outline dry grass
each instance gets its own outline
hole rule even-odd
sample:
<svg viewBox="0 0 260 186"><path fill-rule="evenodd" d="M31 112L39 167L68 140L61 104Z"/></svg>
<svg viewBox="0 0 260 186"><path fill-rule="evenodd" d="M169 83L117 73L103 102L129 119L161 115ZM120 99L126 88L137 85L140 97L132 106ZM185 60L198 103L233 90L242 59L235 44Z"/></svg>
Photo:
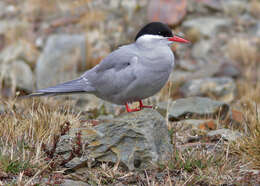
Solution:
<svg viewBox="0 0 260 186"><path fill-rule="evenodd" d="M260 89L260 85L258 82L256 86L248 83L249 82L244 81L240 83L239 82L240 104L241 108L242 106L243 112L244 122L241 128L244 133L245 136L243 138L236 142L234 148L236 153L238 153L245 161L246 162L250 162L250 166L247 168L253 168L260 169L260 123L259 119L260 115L259 109L260 101L260 94L259 96Z"/></svg>
<svg viewBox="0 0 260 186"><path fill-rule="evenodd" d="M237 82L238 89L238 93L237 100L235 105L240 108L240 109L243 114L243 123L241 123L240 129L243 133L244 137L238 140L231 145L231 151L240 157L241 163L240 167L241 167L240 171L243 175L240 180L240 183L251 184L255 184L260 182L259 178L258 180L259 175L252 172L251 169L260 169L260 127L259 117L260 95L260 83L259 79L260 65L259 67L260 56L257 47L257 42L250 41L249 39L236 38L231 41L228 45L228 52L231 58L235 61L239 63L243 70L243 78Z"/></svg>
<svg viewBox="0 0 260 186"><path fill-rule="evenodd" d="M73 125L73 127L77 127L79 121L77 116L68 113L68 107L60 108L54 105L55 103L44 103L37 100L15 100L6 102L0 102L6 109L5 113L0 114L0 180L11 180L22 173L22 181L24 182L36 174L38 170L44 171L48 166L48 162L44 161L45 155L42 149L42 144L51 144L53 136L59 131L60 126L69 120ZM1 172L8 176L5 177L1 177Z"/></svg>

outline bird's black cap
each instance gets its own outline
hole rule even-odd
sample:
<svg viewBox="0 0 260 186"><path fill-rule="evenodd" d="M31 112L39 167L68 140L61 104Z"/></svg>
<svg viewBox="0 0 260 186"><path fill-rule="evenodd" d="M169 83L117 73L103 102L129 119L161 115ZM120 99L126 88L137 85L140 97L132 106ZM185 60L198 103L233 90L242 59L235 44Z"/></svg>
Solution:
<svg viewBox="0 0 260 186"><path fill-rule="evenodd" d="M148 35L146 34L153 35L158 35L166 37L173 37L173 34L171 30L166 24L159 22L152 22L148 24L143 27L138 33L135 38L136 41L139 37L140 37L144 35Z"/></svg>

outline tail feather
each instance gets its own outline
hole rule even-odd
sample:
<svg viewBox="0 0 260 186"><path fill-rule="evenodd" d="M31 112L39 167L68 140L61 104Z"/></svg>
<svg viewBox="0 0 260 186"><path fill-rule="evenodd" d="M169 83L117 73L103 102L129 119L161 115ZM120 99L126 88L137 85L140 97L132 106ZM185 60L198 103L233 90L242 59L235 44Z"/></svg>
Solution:
<svg viewBox="0 0 260 186"><path fill-rule="evenodd" d="M93 88L84 81L84 79L81 78L77 79L70 81L54 86L43 89L38 90L34 93L31 94L25 97L29 97L46 96L51 96L67 94L85 93L89 93L94 91L94 88Z"/></svg>

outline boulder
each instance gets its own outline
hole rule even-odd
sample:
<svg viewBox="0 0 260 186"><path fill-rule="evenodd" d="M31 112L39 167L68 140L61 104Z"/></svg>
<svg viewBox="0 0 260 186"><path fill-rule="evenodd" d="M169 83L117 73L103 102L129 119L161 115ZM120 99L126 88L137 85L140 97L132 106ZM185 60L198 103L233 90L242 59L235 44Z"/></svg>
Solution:
<svg viewBox="0 0 260 186"><path fill-rule="evenodd" d="M68 152L72 149L72 146L64 145L64 143L70 143L69 140L74 138L76 133L80 131L81 133L82 144L88 144L84 150L84 154L90 159L94 159L99 161L112 162L119 162L121 163L131 170L139 168L142 169L158 163L162 163L164 161L169 160L172 152L172 146L170 143L170 139L165 119L156 111L151 109L144 109L143 111L125 114L118 118L108 119L100 122L97 126L80 128L74 129L69 136L61 138L66 140L60 141L58 147L59 153ZM73 166L79 166L78 164Z"/></svg>
<svg viewBox="0 0 260 186"><path fill-rule="evenodd" d="M86 61L86 40L84 35L69 35L62 34L58 35L53 35L49 37L46 45L43 52L40 56L37 62L36 67L37 89L44 88L55 85L62 82L70 80L77 77L79 73L77 73L79 68L84 68Z"/></svg>

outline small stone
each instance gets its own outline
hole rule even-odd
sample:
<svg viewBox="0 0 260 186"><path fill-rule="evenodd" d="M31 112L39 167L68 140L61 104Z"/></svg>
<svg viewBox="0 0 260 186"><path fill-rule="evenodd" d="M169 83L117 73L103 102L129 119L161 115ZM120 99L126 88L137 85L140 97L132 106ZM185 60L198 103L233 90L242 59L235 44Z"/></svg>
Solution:
<svg viewBox="0 0 260 186"><path fill-rule="evenodd" d="M192 126L193 129L210 130L215 130L217 125L217 121L216 120L208 119L210 120L205 119L207 120L199 119L189 119L185 120L178 121L181 122L181 125L186 126L184 125L191 126Z"/></svg>
<svg viewBox="0 0 260 186"><path fill-rule="evenodd" d="M179 99L169 104L168 111L167 109L167 105L165 104L158 105L159 109L160 109L167 110L168 113L168 119L171 121L177 121L191 119L208 119L208 118L224 120L226 117L229 111L229 105L223 102L212 100L208 98L198 97L191 97L187 98Z"/></svg>
<svg viewBox="0 0 260 186"><path fill-rule="evenodd" d="M83 156L84 157L76 157L72 159L72 160L65 164L66 167L74 170L79 168L86 167L88 166L88 162L87 164L88 158Z"/></svg>
<svg viewBox="0 0 260 186"><path fill-rule="evenodd" d="M237 139L242 137L242 134L236 131L235 131L228 129L220 129L216 130L208 132L208 134L206 134L210 137L214 137L213 136L219 135L224 139L230 141L236 141Z"/></svg>
<svg viewBox="0 0 260 186"><path fill-rule="evenodd" d="M190 29L194 29L198 30L201 34L202 35L207 38L212 38L217 33L228 28L229 28L230 24L231 24L231 20L227 18L213 17L208 16L206 17L201 17L192 19L185 21L182 25L184 29L184 30L188 31Z"/></svg>
<svg viewBox="0 0 260 186"><path fill-rule="evenodd" d="M217 77L215 78L206 78L191 80L187 81L180 89L180 93L185 97L196 96L212 96L217 98L222 101L226 102L230 102L235 99L236 89L236 85L233 79L232 79L228 77Z"/></svg>
<svg viewBox="0 0 260 186"><path fill-rule="evenodd" d="M206 121L202 123L198 126L199 129L204 130L214 130L218 127L217 126L214 120L208 120L210 121Z"/></svg>
<svg viewBox="0 0 260 186"><path fill-rule="evenodd" d="M64 179L62 180L63 182L59 185L62 186L90 186L90 185L84 182L80 181L76 181L68 179Z"/></svg>
<svg viewBox="0 0 260 186"><path fill-rule="evenodd" d="M227 123L233 125L238 125L238 126L242 124L244 121L244 115L241 111L234 109L232 109L230 113L230 115L228 119L227 118Z"/></svg>

